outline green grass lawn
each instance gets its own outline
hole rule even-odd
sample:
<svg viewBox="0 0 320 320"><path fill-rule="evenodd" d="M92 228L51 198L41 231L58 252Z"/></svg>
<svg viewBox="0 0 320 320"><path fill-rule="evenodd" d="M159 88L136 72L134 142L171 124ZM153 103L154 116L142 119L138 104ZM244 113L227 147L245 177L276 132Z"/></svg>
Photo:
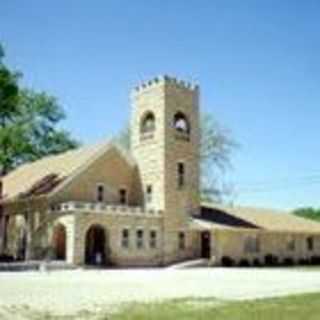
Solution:
<svg viewBox="0 0 320 320"><path fill-rule="evenodd" d="M107 310L94 313L90 312L82 312L73 316L57 316L47 313L34 312L28 308L13 308L10 313L6 312L9 317L4 317L0 309L0 319L54 320L79 320L83 319L90 320L175 320L179 319L186 320L205 320L209 319L218 320L320 320L320 293L316 293L279 298L258 300L254 301L238 302L221 301L212 299L199 299L176 300L164 303L138 304L127 306L117 313L109 315Z"/></svg>
<svg viewBox="0 0 320 320"><path fill-rule="evenodd" d="M320 293L315 294L310 294L273 299L267 299L248 302L216 302L212 299L208 300L189 300L175 301L164 303L140 305L132 306L124 310L118 314L104 319L117 320L142 320L146 319L151 320L174 320L178 319L189 320L202 320L206 319L221 320L248 320L252 319L257 320L320 320Z"/></svg>

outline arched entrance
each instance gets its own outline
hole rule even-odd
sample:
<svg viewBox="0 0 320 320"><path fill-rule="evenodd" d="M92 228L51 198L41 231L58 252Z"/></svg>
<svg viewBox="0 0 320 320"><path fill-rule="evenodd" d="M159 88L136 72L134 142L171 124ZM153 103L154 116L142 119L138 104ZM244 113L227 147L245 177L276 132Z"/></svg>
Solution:
<svg viewBox="0 0 320 320"><path fill-rule="evenodd" d="M92 225L88 230L86 234L85 243L85 262L86 264L95 265L102 265L106 263L106 236L105 231L103 227L99 225Z"/></svg>
<svg viewBox="0 0 320 320"><path fill-rule="evenodd" d="M60 260L65 260L66 258L66 231L65 226L61 224L57 224L54 228L53 237L53 244L55 256L55 259Z"/></svg>

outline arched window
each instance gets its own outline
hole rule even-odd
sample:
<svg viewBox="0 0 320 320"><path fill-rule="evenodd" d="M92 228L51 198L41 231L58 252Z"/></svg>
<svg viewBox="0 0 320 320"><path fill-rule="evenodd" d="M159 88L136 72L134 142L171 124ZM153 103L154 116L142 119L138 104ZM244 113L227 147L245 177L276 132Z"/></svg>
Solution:
<svg viewBox="0 0 320 320"><path fill-rule="evenodd" d="M174 128L175 128L177 132L187 135L189 135L191 130L189 122L186 116L181 112L179 112L175 114L174 119Z"/></svg>
<svg viewBox="0 0 320 320"><path fill-rule="evenodd" d="M155 117L153 113L151 112L147 112L142 119L141 125L140 127L140 131L142 134L154 132L156 127L155 122Z"/></svg>

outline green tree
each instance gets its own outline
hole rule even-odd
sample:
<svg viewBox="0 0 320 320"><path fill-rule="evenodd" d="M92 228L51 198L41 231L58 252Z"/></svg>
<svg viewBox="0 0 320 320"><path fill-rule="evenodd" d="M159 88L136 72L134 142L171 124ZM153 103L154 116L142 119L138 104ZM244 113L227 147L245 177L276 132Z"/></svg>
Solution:
<svg viewBox="0 0 320 320"><path fill-rule="evenodd" d="M21 164L29 161L33 161L48 155L57 154L76 147L79 143L73 139L68 132L63 130L58 127L60 123L65 117L65 113L55 98L43 92L38 93L32 90L24 89L19 88L18 82L20 74L9 70L3 62L4 52L0 44L0 165L4 174Z"/></svg>
<svg viewBox="0 0 320 320"><path fill-rule="evenodd" d="M231 194L231 190L224 182L224 175L231 167L231 157L232 153L238 146L229 131L221 126L211 114L205 113L201 115L200 128L201 132L200 151L201 186L201 195L202 201L216 202L220 202L224 200L224 198ZM130 130L129 126L125 126L120 132L112 141L122 146L126 150L130 150Z"/></svg>
<svg viewBox="0 0 320 320"><path fill-rule="evenodd" d="M304 208L299 208L294 210L293 213L294 214L301 217L314 220L320 221L320 209L316 209L311 207L306 207Z"/></svg>
<svg viewBox="0 0 320 320"><path fill-rule="evenodd" d="M18 115L19 111L18 104L19 98L19 94L18 81L19 75L11 71L7 68L3 62L4 54L3 48L0 43L0 175L6 172L10 164L10 158L12 151L16 138L13 126L14 117Z"/></svg>

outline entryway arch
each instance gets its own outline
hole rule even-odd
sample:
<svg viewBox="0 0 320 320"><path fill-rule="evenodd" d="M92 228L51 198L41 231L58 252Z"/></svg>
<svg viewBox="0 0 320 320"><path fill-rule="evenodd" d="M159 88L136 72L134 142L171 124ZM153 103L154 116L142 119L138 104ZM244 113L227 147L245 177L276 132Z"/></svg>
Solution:
<svg viewBox="0 0 320 320"><path fill-rule="evenodd" d="M106 244L107 240L106 233L104 227L98 224L93 224L95 225L90 226L87 231L85 237L85 263L91 265L102 265L106 263Z"/></svg>
<svg viewBox="0 0 320 320"><path fill-rule="evenodd" d="M55 259L60 260L66 260L66 247L67 243L66 238L66 229L64 225L60 223L54 226L53 235L53 245L55 257Z"/></svg>

